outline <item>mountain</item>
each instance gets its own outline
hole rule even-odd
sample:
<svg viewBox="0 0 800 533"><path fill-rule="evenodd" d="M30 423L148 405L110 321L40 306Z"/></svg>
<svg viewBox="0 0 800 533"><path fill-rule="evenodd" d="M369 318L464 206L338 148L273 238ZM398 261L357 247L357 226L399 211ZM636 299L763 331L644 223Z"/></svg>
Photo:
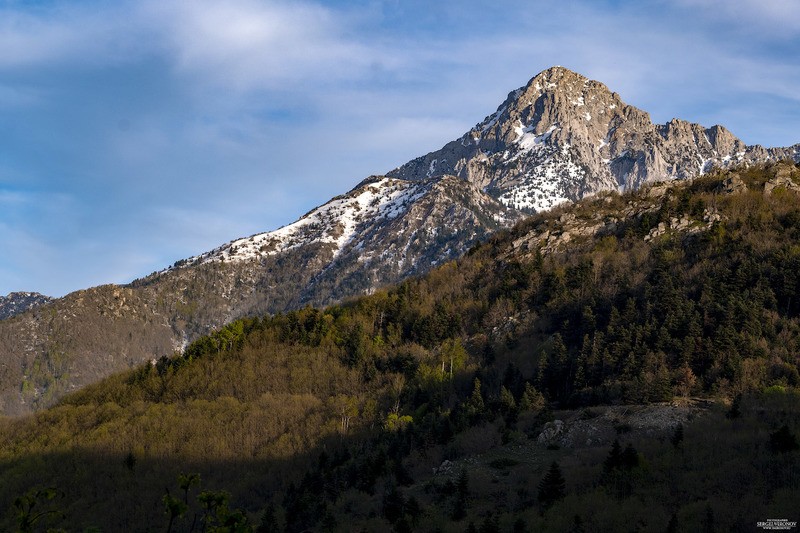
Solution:
<svg viewBox="0 0 800 533"><path fill-rule="evenodd" d="M604 193L527 218L428 273L338 305L239 319L191 343L180 355L140 365L68 395L53 407L19 419L0 419L0 531L24 530L25 518L39 517L36 529L187 532L199 530L272 531L466 531L575 531L673 531L748 531L766 516L795 521L800 493L800 361L797 356L800 339L800 166L785 161L619 193Z"/></svg>
<svg viewBox="0 0 800 533"><path fill-rule="evenodd" d="M459 257L468 247L521 217L472 185L449 175L412 182L384 177L370 177L346 194L338 197L279 230L240 239L124 286L108 285L79 291L7 320L0 321L0 359L7 365L0 374L0 413L19 414L48 405L66 393L122 369L173 354L195 338L236 318L326 303L369 292Z"/></svg>
<svg viewBox="0 0 800 533"><path fill-rule="evenodd" d="M527 85L510 93L496 111L458 139L447 144L441 149L418 158L388 173L392 177L413 180L443 174L452 174L472 183L510 207L531 211L541 211L565 201L574 201L602 190L629 190L650 182L692 178L714 169L787 159L800 161L800 144L787 148L766 148L746 145L722 126L705 127L676 119L664 125L654 125L647 113L625 103L604 85L562 67L553 67L532 78Z"/></svg>
<svg viewBox="0 0 800 533"><path fill-rule="evenodd" d="M377 176L369 177L347 194L335 198L289 225L274 231L236 240L211 251L181 262L177 266L234 263L254 265L257 269L248 271L253 276L258 276L268 258L296 256L307 276L302 285L293 286L290 297L279 308L295 308L307 303L324 304L357 294L424 272L436 265L459 257L467 248L493 231L519 220L522 214L506 207L471 184L448 175L414 181Z"/></svg>
<svg viewBox="0 0 800 533"><path fill-rule="evenodd" d="M35 292L13 292L4 297L0 296L0 320L11 317L42 305L52 300L52 298Z"/></svg>
<svg viewBox="0 0 800 533"><path fill-rule="evenodd" d="M422 273L460 256L496 230L511 226L523 216L606 190L629 190L654 181L691 178L719 167L753 164L797 157L800 147L767 149L747 146L721 127L706 128L680 121L656 127L645 112L627 105L603 85L556 66L534 77L525 87L512 92L498 110L461 137L437 151L414 160L382 176L374 176L284 228L233 241L124 286L105 286L80 291L0 322L0 359L6 366L0 374L0 413L19 414L48 405L66 393L111 373L177 352L196 338L236 318L337 302Z"/></svg>

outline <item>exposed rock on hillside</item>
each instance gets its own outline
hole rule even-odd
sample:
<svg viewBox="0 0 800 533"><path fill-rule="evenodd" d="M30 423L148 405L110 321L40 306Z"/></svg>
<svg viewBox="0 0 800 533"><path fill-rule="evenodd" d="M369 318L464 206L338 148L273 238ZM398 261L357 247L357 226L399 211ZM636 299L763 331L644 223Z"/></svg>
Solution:
<svg viewBox="0 0 800 533"><path fill-rule="evenodd" d="M506 205L519 209L541 211L568 200L574 201L599 191L632 189L651 182L692 178L716 168L787 159L800 160L800 146L766 149L760 146L748 146L722 126L705 127L676 119L664 125L654 125L647 113L625 103L602 83L590 80L563 67L554 67L537 75L524 87L512 92L496 111L460 138L431 153L416 159L392 171L389 175L410 180L443 174L454 174L484 189Z"/></svg>
<svg viewBox="0 0 800 533"><path fill-rule="evenodd" d="M52 300L50 297L37 293L25 292L13 292L4 297L0 296L0 321L42 305Z"/></svg>

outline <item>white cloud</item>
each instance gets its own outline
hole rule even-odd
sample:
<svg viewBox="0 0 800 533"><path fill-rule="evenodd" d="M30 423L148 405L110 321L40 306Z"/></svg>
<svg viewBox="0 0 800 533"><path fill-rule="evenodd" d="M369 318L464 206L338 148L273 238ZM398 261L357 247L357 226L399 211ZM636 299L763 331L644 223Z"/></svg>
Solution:
<svg viewBox="0 0 800 533"><path fill-rule="evenodd" d="M297 2L257 2L250 0L235 0L223 3L203 0L183 0L174 2L153 1L146 4L143 13L152 25L161 29L163 38L179 72L199 77L204 82L240 90L274 88L286 83L309 79L326 80L347 78L355 72L369 67L374 55L369 48L346 36L347 20L320 5Z"/></svg>
<svg viewBox="0 0 800 533"><path fill-rule="evenodd" d="M0 9L0 69L23 67L68 64L100 65L124 63L132 58L141 57L153 43L147 36L148 28L138 23L130 6L124 2L110 7L76 3L72 4L56 4L36 9L28 9L24 6L11 5Z"/></svg>
<svg viewBox="0 0 800 533"><path fill-rule="evenodd" d="M749 32L762 32L767 31L770 38L779 37L783 38L797 36L800 32L800 2L793 0L678 0L677 4L690 8L700 10L703 17L712 20L726 19L730 22Z"/></svg>

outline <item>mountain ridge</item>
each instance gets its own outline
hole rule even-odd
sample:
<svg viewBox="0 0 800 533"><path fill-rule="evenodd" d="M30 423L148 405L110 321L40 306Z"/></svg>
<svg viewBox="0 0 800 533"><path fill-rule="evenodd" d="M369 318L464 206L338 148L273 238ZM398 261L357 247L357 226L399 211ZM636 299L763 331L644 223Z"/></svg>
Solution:
<svg viewBox="0 0 800 533"><path fill-rule="evenodd" d="M619 95L602 84L562 67L552 67L535 76L524 86L510 93L497 110L462 136L438 150L415 159L386 174L411 180L440 173L452 174L474 183L509 206L536 211L549 208L564 201L573 201L602 190L627 190L649 182L692 178L715 168L785 159L800 160L800 144L787 148L764 148L758 145L748 146L722 126L716 125L708 128L675 118L663 126L653 124L648 113L623 102Z"/></svg>
<svg viewBox="0 0 800 533"><path fill-rule="evenodd" d="M406 163L383 176L373 176L282 228L233 241L123 286L105 286L77 292L0 322L0 358L8 367L0 377L0 412L17 415L52 403L65 393L116 371L181 350L188 342L236 318L284 311L308 305L325 305L427 272L434 266L456 258L498 229L509 227L526 213L544 210L603 191L632 189L664 178L687 180L715 168L800 157L800 147L769 149L747 146L719 125L708 129L676 120L662 126L653 125L647 113L627 105L607 87L559 66L538 74L524 87L511 92L498 109L460 138L440 149Z"/></svg>
<svg viewBox="0 0 800 533"><path fill-rule="evenodd" d="M12 292L4 297L0 295L0 320L2 320L35 308L45 304L53 300L53 298L36 292Z"/></svg>

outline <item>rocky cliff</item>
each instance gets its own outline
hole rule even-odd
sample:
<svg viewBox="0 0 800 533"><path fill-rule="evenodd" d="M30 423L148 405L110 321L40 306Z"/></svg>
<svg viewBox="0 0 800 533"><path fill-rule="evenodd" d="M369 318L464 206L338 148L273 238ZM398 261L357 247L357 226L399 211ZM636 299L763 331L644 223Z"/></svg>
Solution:
<svg viewBox="0 0 800 533"><path fill-rule="evenodd" d="M602 190L628 190L649 182L693 178L712 169L787 159L800 160L800 144L787 148L768 148L747 145L722 126L705 127L676 119L664 125L654 125L647 113L625 103L604 85L562 67L553 67L532 78L527 85L510 93L496 111L458 139L449 143L439 150L418 158L390 172L390 176L411 180L444 174L455 175L480 187L509 207L529 211L542 211L565 201L574 201Z"/></svg>

